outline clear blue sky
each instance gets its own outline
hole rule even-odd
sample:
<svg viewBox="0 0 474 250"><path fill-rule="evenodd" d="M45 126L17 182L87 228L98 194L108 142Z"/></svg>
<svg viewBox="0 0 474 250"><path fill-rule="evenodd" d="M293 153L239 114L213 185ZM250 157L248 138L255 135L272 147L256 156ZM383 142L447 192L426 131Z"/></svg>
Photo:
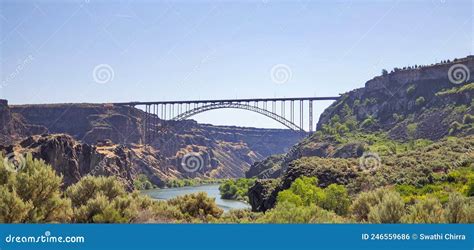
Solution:
<svg viewBox="0 0 474 250"><path fill-rule="evenodd" d="M335 95L363 86L366 81L379 74L382 69L418 64L428 64L442 60L463 57L473 53L473 1L436 0L418 1L280 1L269 0L249 1L99 1L92 0L74 1L0 1L0 41L1 79L0 98L8 99L12 104L74 102L103 102L268 97L315 96ZM200 122L265 127L280 127L278 123L259 115L244 111L221 110L201 114L194 118ZM271 68L278 64L287 65L291 72L291 79L281 85L272 81ZM94 68L101 64L110 65L115 76L103 85L93 79ZM316 108L317 116L329 103L319 103Z"/></svg>

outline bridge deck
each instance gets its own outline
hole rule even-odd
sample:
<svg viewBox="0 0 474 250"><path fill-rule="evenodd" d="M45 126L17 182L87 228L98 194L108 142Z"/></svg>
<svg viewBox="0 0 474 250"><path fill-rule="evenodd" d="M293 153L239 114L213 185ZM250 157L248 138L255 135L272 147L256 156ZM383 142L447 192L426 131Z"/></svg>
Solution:
<svg viewBox="0 0 474 250"><path fill-rule="evenodd" d="M336 100L340 97L299 97L295 98L264 98L242 99L232 99L210 100L198 100L176 101L163 101L141 102L128 102L112 103L115 105L125 105L129 106L144 105L168 104L183 104L206 103L220 103L243 102L261 102L284 101L315 101L332 100Z"/></svg>

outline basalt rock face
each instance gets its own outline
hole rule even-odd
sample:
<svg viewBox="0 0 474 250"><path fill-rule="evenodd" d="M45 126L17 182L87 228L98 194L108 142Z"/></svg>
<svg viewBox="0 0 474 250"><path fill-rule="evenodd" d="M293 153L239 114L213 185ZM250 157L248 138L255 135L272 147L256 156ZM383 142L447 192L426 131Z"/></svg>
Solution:
<svg viewBox="0 0 474 250"><path fill-rule="evenodd" d="M14 105L10 107L12 112L17 114L23 118L25 124L31 124L45 127L49 133L66 133L77 139L89 144L94 144L98 141L108 139L115 143L125 144L132 143L141 143L143 136L142 122L143 118L143 113L141 110L125 106L120 106L96 104L44 104L40 105Z"/></svg>
<svg viewBox="0 0 474 250"><path fill-rule="evenodd" d="M5 145L13 142L18 140L28 135L35 134L40 134L46 132L47 130L45 127L37 125L25 123L23 117L11 111L10 107L8 105L8 101L0 99L0 145Z"/></svg>
<svg viewBox="0 0 474 250"><path fill-rule="evenodd" d="M180 121L166 121L151 117L155 122L151 125L147 122L147 131L145 135L145 114L142 110L126 106L120 106L108 104L46 104L42 105L14 105L9 108L5 105L7 112L1 111L5 117L17 117L17 126L22 129L11 129L3 133L10 137L0 143L6 145L26 137L33 135L62 133L67 134L82 144L93 145L100 145L106 142L116 145L123 145L129 148L142 144L147 136L147 142L162 158L155 167L177 170L178 174L173 174L169 176L192 177L208 177L217 178L242 177L253 162L260 160L272 154L279 154L283 153L300 139L300 135L289 130L248 128L200 124L192 120ZM190 154L195 155L198 163L197 168L191 171L183 166L183 159Z"/></svg>
<svg viewBox="0 0 474 250"><path fill-rule="evenodd" d="M12 117L8 104L7 100L0 100L0 136L1 141L10 142L11 138L15 136L16 132L14 128L14 124L12 122Z"/></svg>
<svg viewBox="0 0 474 250"><path fill-rule="evenodd" d="M342 95L340 99L334 103L323 112L316 127L321 130L324 125L331 125L331 120L336 116L341 119L348 115L346 111L350 110L357 122L362 123L369 118L374 121L366 124L365 129L369 131L383 130L388 132L393 139L404 140L411 138L417 139L421 138L437 140L448 134L451 123L462 120L462 116L455 115L455 107L463 105L470 107L474 93L474 87L465 87L462 91L450 93L442 93L447 90L454 89L459 89L474 82L474 55L458 60L422 67L399 70L382 76L378 76L365 83L365 87L351 91ZM409 132L406 127L411 124L416 124L416 128ZM464 79L460 82L456 82L457 79Z"/></svg>
<svg viewBox="0 0 474 250"><path fill-rule="evenodd" d="M56 172L64 177L64 186L66 187L77 182L83 177L88 175L99 176L116 176L129 190L133 190L133 181L140 174L146 175L151 182L158 186L163 186L165 181L170 178L175 178L182 177L180 173L177 169L166 169L162 163L166 161L159 153L150 147L140 146L136 145L132 146L127 146L112 144L97 146L79 142L70 136L63 134L54 134L52 135L37 135L29 137L19 143L8 146L0 146L0 151L5 154L10 154L14 152L22 155L31 154L33 158L40 159L51 165Z"/></svg>

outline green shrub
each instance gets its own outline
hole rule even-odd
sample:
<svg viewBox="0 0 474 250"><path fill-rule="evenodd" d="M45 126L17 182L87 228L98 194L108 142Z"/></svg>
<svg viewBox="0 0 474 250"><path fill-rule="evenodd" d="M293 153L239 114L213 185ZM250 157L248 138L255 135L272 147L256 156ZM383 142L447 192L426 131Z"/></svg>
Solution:
<svg viewBox="0 0 474 250"><path fill-rule="evenodd" d="M68 198L70 198L74 207L78 207L86 204L90 199L96 199L100 195L104 196L110 201L120 196L126 195L126 191L122 183L113 177L101 177L87 176L82 178L79 182L71 186L67 189L65 193Z"/></svg>
<svg viewBox="0 0 474 250"><path fill-rule="evenodd" d="M449 197L449 199L446 205L445 214L446 218L449 223L473 223L474 221L473 206L472 201L458 193L452 193Z"/></svg>
<svg viewBox="0 0 474 250"><path fill-rule="evenodd" d="M223 210L219 208L216 204L214 199L207 196L207 194L203 192L198 193L185 195L177 197L168 201L168 204L178 207L181 212L186 216L195 218L199 219L203 221L207 221L218 218L223 214Z"/></svg>
<svg viewBox="0 0 474 250"><path fill-rule="evenodd" d="M274 208L268 211L260 218L256 221L263 223L329 223L343 223L348 221L344 218L337 216L334 212L327 211L314 205L306 206L298 206L292 203L286 202L282 202L277 204Z"/></svg>
<svg viewBox="0 0 474 250"><path fill-rule="evenodd" d="M411 84L411 86L410 84L406 90L407 95L412 95L414 92L416 88L417 87L413 84Z"/></svg>
<svg viewBox="0 0 474 250"><path fill-rule="evenodd" d="M264 214L250 211L249 209L233 209L223 214L221 218L220 222L227 223L254 223Z"/></svg>
<svg viewBox="0 0 474 250"><path fill-rule="evenodd" d="M398 122L402 121L404 118L404 116L400 114L400 115L396 113L395 112L392 116L395 121Z"/></svg>
<svg viewBox="0 0 474 250"><path fill-rule="evenodd" d="M353 111L352 110L347 103L345 103L341 111L342 118L345 120L352 116L353 115Z"/></svg>
<svg viewBox="0 0 474 250"><path fill-rule="evenodd" d="M86 176L77 183L69 187L65 192L67 197L71 199L74 209L74 218L75 222L84 223L130 223L136 220L142 211L150 208L152 204L149 198L127 193L122 183L113 177L100 177Z"/></svg>
<svg viewBox="0 0 474 250"><path fill-rule="evenodd" d="M325 195L322 189L317 186L318 181L315 177L311 177L301 176L294 181L288 190L281 191L278 195L277 202L294 202L295 205L299 205L322 204Z"/></svg>
<svg viewBox="0 0 474 250"><path fill-rule="evenodd" d="M333 184L332 184L328 186L328 187L324 189L325 197L322 203L322 206L324 209L333 211L337 214L339 215L343 215L347 214L350 205L350 201L349 196L345 187L341 185Z"/></svg>
<svg viewBox="0 0 474 250"><path fill-rule="evenodd" d="M402 220L407 223L445 223L446 221L444 215L444 211L442 205L439 200L433 197L427 197L429 198L423 199L412 206L410 206L408 214Z"/></svg>
<svg viewBox="0 0 474 250"><path fill-rule="evenodd" d="M277 196L277 203L290 203L299 206L308 206L315 205L335 212L339 215L343 215L347 214L350 203L349 196L345 187L337 184L332 184L323 189L317 186L317 179L314 177L301 176L293 182L289 189L280 191Z"/></svg>
<svg viewBox="0 0 474 250"><path fill-rule="evenodd" d="M464 126L460 123L456 121L455 121L450 124L449 133L451 135L455 134L461 131L463 127Z"/></svg>
<svg viewBox="0 0 474 250"><path fill-rule="evenodd" d="M411 138L415 138L416 133L417 129L417 123L410 123L412 124L408 124L406 128L407 128L407 135Z"/></svg>
<svg viewBox="0 0 474 250"><path fill-rule="evenodd" d="M290 190L284 190L279 192L277 198L277 202L280 203L286 202L287 203L291 203L297 206L300 206L305 205L301 197Z"/></svg>
<svg viewBox="0 0 474 250"><path fill-rule="evenodd" d="M419 106L423 106L425 103L425 98L422 96L418 97L415 101L415 105L421 107Z"/></svg>
<svg viewBox="0 0 474 250"><path fill-rule="evenodd" d="M352 214L357 221L366 221L368 220L368 216L372 208L381 202L383 196L386 191L385 189L381 188L376 190L367 192L361 192L353 202L351 206L350 210Z"/></svg>
<svg viewBox="0 0 474 250"><path fill-rule="evenodd" d="M61 187L62 183L62 177L56 175L54 170L42 160L33 159L31 155L27 155L24 159L24 166L16 172L7 170L4 160L0 160L0 172L5 174L2 179L3 184L1 190L2 196L0 206L0 222L26 222L35 223L58 222L66 222L70 221L72 216L71 201L62 197Z"/></svg>
<svg viewBox="0 0 474 250"><path fill-rule="evenodd" d="M251 179L241 178L237 180L228 180L223 183L219 186L219 190L221 195L222 200L223 199L248 200L248 191L251 186L255 183L255 179Z"/></svg>
<svg viewBox="0 0 474 250"><path fill-rule="evenodd" d="M375 206L371 208L368 217L368 221L372 223L399 223L402 217L404 216L405 212L404 204L402 199L398 193L393 191L389 191L384 194L380 203Z"/></svg>
<svg viewBox="0 0 474 250"><path fill-rule="evenodd" d="M154 185L153 185L145 174L141 174L137 176L133 181L134 188L137 190L148 190L154 188Z"/></svg>
<svg viewBox="0 0 474 250"><path fill-rule="evenodd" d="M469 124L474 123L474 116L469 114L465 114L463 118L463 123L465 124Z"/></svg>
<svg viewBox="0 0 474 250"><path fill-rule="evenodd" d="M363 128L367 128L374 125L376 122L376 120L371 116L367 117L361 124L362 129Z"/></svg>
<svg viewBox="0 0 474 250"><path fill-rule="evenodd" d="M17 223L24 222L27 217L29 211L33 208L31 203L23 201L17 194L15 190L9 191L6 186L0 186L0 223Z"/></svg>
<svg viewBox="0 0 474 250"><path fill-rule="evenodd" d="M466 195L470 197L473 196L474 196L474 180L472 180L468 182L466 191Z"/></svg>

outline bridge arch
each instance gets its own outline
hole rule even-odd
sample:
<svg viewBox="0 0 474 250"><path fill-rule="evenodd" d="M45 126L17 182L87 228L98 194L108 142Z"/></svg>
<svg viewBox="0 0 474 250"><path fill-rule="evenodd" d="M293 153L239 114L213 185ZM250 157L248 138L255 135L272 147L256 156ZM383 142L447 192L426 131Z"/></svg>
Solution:
<svg viewBox="0 0 474 250"><path fill-rule="evenodd" d="M278 122L288 128L295 131L300 131L304 132L303 128L302 128L284 117L271 112L265 109L263 109L255 105L251 105L247 103L225 102L221 102L217 103L213 103L194 108L178 115L171 120L184 120L189 118L193 116L207 111L219 109L228 109L226 108L246 110L258 113L270 118Z"/></svg>

